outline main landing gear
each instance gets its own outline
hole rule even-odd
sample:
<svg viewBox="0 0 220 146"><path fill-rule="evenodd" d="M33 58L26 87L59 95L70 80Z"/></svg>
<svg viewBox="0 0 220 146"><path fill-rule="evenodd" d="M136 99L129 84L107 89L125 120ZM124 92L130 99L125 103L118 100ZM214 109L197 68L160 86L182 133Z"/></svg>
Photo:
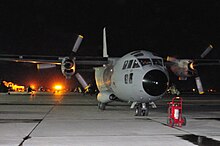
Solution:
<svg viewBox="0 0 220 146"><path fill-rule="evenodd" d="M135 116L148 116L149 112L149 103L136 103L135 108Z"/></svg>

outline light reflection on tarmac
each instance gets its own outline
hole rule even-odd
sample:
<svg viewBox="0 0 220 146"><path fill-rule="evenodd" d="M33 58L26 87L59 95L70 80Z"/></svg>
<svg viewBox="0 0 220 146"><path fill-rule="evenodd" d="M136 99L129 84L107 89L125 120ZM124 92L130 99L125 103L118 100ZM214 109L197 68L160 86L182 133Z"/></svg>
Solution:
<svg viewBox="0 0 220 146"><path fill-rule="evenodd" d="M183 114L187 119L187 125L183 127L179 127L171 128L166 125L167 119L167 103L172 98L166 97L156 103L158 108L156 109L151 109L148 117L136 117L133 110L129 109L129 104L125 103L112 103L103 111L98 110L97 105L96 97L88 95L84 96L79 94L64 94L56 95L44 93L38 93L34 96L28 95L0 95L0 145L5 146L16 146L20 145L35 146L53 146L92 145L96 146L111 145L124 145L128 146L139 145L144 145L169 146L176 145L180 146L195 145L206 145L210 144L215 145L219 145L220 137L220 128L219 124L220 114L220 95L210 96L194 97L188 96L184 97Z"/></svg>

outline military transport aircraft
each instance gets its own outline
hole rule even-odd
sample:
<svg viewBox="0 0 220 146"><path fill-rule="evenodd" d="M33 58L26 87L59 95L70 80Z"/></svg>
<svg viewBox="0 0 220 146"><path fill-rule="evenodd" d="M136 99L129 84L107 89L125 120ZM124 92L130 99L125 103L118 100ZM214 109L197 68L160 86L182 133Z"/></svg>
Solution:
<svg viewBox="0 0 220 146"><path fill-rule="evenodd" d="M154 102L162 97L165 93L169 85L169 77L166 66L168 66L179 78L186 79L189 77L196 77L196 81L197 87L200 93L203 93L202 85L196 69L197 65L220 65L219 60L206 60L178 59L171 57L164 61L163 58L156 55L151 52L143 50L138 50L129 53L120 58L108 58L108 64L106 64L101 67L95 67L95 77L97 86L100 92L97 96L97 100L99 101L98 107L104 110L107 103L112 101L117 100L132 102L131 108L135 108L135 115L142 116L148 115L149 109L149 105L155 106ZM107 50L106 36L105 27L103 33L103 57L108 57ZM211 45L202 53L201 58L205 57L211 50L212 46Z"/></svg>
<svg viewBox="0 0 220 146"><path fill-rule="evenodd" d="M169 83L169 78L167 70L162 57L157 56L150 52L143 50L139 50L128 53L124 56L120 58L108 58L109 62L101 67L95 67L95 77L97 86L100 92L97 96L97 100L99 101L98 107L104 111L106 104L112 101L117 100L132 102L131 108L135 107L135 115L141 116L148 115L149 103L159 99L164 95L168 87ZM103 57L108 57L107 50L106 35L105 28L103 31Z"/></svg>
<svg viewBox="0 0 220 146"><path fill-rule="evenodd" d="M163 58L156 55L151 52L143 50L139 50L131 52L127 54L120 58L114 58L108 57L107 48L106 35L106 31L104 27L103 32L103 57L80 57L75 55L79 47L83 37L79 35L73 48L70 56L63 57L49 56L6 55L0 55L0 60L8 61L23 62L34 63L38 64L38 68L41 69L53 67L57 65L61 65L61 70L64 76L69 80L74 74L85 89L87 84L80 74L75 72L75 68L79 65L92 65L95 70L95 78L97 86L99 90L99 94L97 95L98 105L98 109L104 110L106 106L109 102L116 101L123 101L132 103L130 108L135 108L135 115L140 116L147 116L149 112L149 106L154 105L154 101L160 99L166 92L169 85L169 77L165 63ZM168 60L171 64L171 69L178 77L184 78L197 75L196 74L195 66L199 64L193 60L173 59ZM198 81L199 88L202 88L200 78ZM190 72L195 72L195 74L190 74ZM213 63L220 64L219 62L215 62Z"/></svg>

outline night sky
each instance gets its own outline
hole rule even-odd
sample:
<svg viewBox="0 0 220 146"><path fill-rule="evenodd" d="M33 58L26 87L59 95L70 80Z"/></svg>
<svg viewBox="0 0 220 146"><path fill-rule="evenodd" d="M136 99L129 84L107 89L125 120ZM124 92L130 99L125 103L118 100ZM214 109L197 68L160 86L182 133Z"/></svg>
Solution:
<svg viewBox="0 0 220 146"><path fill-rule="evenodd" d="M163 57L168 55L180 58L198 58L205 48L211 43L215 47L206 58L219 58L220 50L220 1L175 1L135 0L59 0L25 0L15 1L11 0L4 1L0 1L0 54L15 54L56 55L61 56L68 55L74 44L77 34L83 35L84 39L78 52L78 55L95 56L102 56L102 31L103 27L107 27L108 50L109 55L119 57L133 50L142 49L154 52ZM0 63L1 67L0 77L6 80L15 82L19 84L29 84L33 80L39 84L48 85L58 79L64 83L65 79L58 68L52 69L45 71L37 71L35 65L10 63ZM216 88L220 86L219 82L220 78L217 74L220 69L220 67L204 67L199 69L199 73L205 86ZM187 86L192 84L191 79L187 82L181 83L181 86ZM93 82L93 79L86 77L89 82ZM72 86L75 81L74 78L71 82ZM87 76L88 73L83 73Z"/></svg>

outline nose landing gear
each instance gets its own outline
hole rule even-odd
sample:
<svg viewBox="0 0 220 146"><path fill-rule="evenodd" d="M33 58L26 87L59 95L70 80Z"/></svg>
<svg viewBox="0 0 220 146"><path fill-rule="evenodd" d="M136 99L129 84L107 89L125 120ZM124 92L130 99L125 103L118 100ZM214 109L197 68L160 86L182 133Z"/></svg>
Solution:
<svg viewBox="0 0 220 146"><path fill-rule="evenodd" d="M135 106L135 116L148 116L149 112L149 103L137 103Z"/></svg>

